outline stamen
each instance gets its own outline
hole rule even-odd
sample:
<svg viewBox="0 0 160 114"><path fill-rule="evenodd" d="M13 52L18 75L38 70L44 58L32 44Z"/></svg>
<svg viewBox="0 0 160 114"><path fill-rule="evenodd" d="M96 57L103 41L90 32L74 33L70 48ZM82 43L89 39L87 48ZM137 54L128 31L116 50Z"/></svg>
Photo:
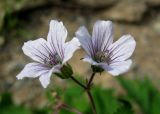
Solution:
<svg viewBox="0 0 160 114"><path fill-rule="evenodd" d="M58 64L59 63L61 63L61 59L57 53L53 54L55 55L49 54L49 57L44 59L44 63L48 65L50 67L51 67Z"/></svg>
<svg viewBox="0 0 160 114"><path fill-rule="evenodd" d="M95 60L98 62L107 62L108 64L109 60L109 57L107 53L103 52L99 51L101 52L97 52L95 55Z"/></svg>

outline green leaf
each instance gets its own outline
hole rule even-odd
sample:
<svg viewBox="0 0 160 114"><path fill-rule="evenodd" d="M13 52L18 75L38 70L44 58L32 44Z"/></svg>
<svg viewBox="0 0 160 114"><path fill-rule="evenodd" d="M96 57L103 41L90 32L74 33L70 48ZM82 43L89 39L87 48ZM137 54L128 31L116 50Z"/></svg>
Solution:
<svg viewBox="0 0 160 114"><path fill-rule="evenodd" d="M124 99L119 99L119 107L116 113L113 114L134 114L132 108L131 104L130 103L130 102Z"/></svg>
<svg viewBox="0 0 160 114"><path fill-rule="evenodd" d="M155 94L155 96L153 98L150 109L151 110L151 114L160 114L160 93L159 93Z"/></svg>
<svg viewBox="0 0 160 114"><path fill-rule="evenodd" d="M35 109L34 107L34 109L23 107L25 106L19 106L14 104L12 100L11 95L10 93L6 92L7 93L2 93L4 94L0 95L0 114L48 114L48 110L47 108L41 109Z"/></svg>
<svg viewBox="0 0 160 114"><path fill-rule="evenodd" d="M106 113L109 114L113 114L117 111L118 107L118 103L117 99L113 96L113 91L111 90L106 90L99 88L94 88L93 92L95 103L97 108L98 114L102 114Z"/></svg>
<svg viewBox="0 0 160 114"><path fill-rule="evenodd" d="M88 108L88 104L87 99L84 93L84 90L76 86L77 87L74 86L69 87L64 93L63 91L64 97L65 98L63 98L65 103L69 104L68 105L73 107L78 110L82 112L86 111Z"/></svg>
<svg viewBox="0 0 160 114"><path fill-rule="evenodd" d="M11 94L7 92L5 94L4 92L1 96L0 94L0 107L3 107L12 105L13 103L11 96Z"/></svg>
<svg viewBox="0 0 160 114"><path fill-rule="evenodd" d="M144 78L143 80L127 80L122 78L118 78L119 81L122 86L127 92L127 93L131 99L139 104L140 107L144 113L149 114L159 114L157 113L153 113L158 111L157 110L155 107L155 105L159 106L160 108L160 104L158 99L159 99L156 95L158 94L158 90L156 89L148 78Z"/></svg>

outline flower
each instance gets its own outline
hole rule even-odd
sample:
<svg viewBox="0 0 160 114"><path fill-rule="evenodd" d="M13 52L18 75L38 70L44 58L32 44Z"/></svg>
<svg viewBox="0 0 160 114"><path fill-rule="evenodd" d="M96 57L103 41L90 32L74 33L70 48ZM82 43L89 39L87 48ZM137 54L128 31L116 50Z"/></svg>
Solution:
<svg viewBox="0 0 160 114"><path fill-rule="evenodd" d="M22 79L25 77L33 77L31 78L39 77L39 79L43 87L46 88L50 82L50 78L53 72L54 73L60 73L63 66L73 55L74 52L79 48L80 44L77 38L73 38L71 41L67 42L65 42L67 35L67 31L65 27L62 22L59 22L55 20L53 20L50 22L50 26L49 31L47 38L47 42L45 39L41 38L40 38L36 40L25 42L22 48L24 54L28 56L35 61L26 65L24 68L17 76L18 79Z"/></svg>
<svg viewBox="0 0 160 114"><path fill-rule="evenodd" d="M115 76L124 73L128 71L132 63L132 59L128 59L132 54L135 49L136 43L134 39L131 35L124 35L117 41L113 43L113 29L112 22L110 21L106 21L98 20L94 25L92 35L91 37L87 29L83 26L78 29L76 33L76 36L79 40L82 46L86 52L88 54L82 60L88 62L93 65L91 66L97 67L109 72L111 74Z"/></svg>

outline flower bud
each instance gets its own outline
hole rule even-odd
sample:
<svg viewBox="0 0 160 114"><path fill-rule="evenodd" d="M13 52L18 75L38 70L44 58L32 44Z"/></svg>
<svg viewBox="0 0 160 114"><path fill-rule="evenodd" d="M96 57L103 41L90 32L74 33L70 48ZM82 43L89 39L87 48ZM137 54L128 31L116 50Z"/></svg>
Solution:
<svg viewBox="0 0 160 114"><path fill-rule="evenodd" d="M62 72L58 73L55 73L57 76L63 79L66 79L71 77L73 73L72 68L68 63L65 65L64 64L60 70Z"/></svg>

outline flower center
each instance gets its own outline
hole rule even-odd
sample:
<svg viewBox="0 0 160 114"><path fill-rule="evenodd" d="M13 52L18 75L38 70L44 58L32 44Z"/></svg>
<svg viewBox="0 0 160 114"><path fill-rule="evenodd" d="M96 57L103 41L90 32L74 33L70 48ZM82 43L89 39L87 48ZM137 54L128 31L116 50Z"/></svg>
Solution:
<svg viewBox="0 0 160 114"><path fill-rule="evenodd" d="M109 61L109 57L107 53L100 51L101 52L97 52L95 55L95 60L98 62L108 62Z"/></svg>
<svg viewBox="0 0 160 114"><path fill-rule="evenodd" d="M54 54L49 54L49 57L44 59L44 63L48 65L50 67L51 67L58 64L59 63L61 63L61 59L59 55L56 53Z"/></svg>

